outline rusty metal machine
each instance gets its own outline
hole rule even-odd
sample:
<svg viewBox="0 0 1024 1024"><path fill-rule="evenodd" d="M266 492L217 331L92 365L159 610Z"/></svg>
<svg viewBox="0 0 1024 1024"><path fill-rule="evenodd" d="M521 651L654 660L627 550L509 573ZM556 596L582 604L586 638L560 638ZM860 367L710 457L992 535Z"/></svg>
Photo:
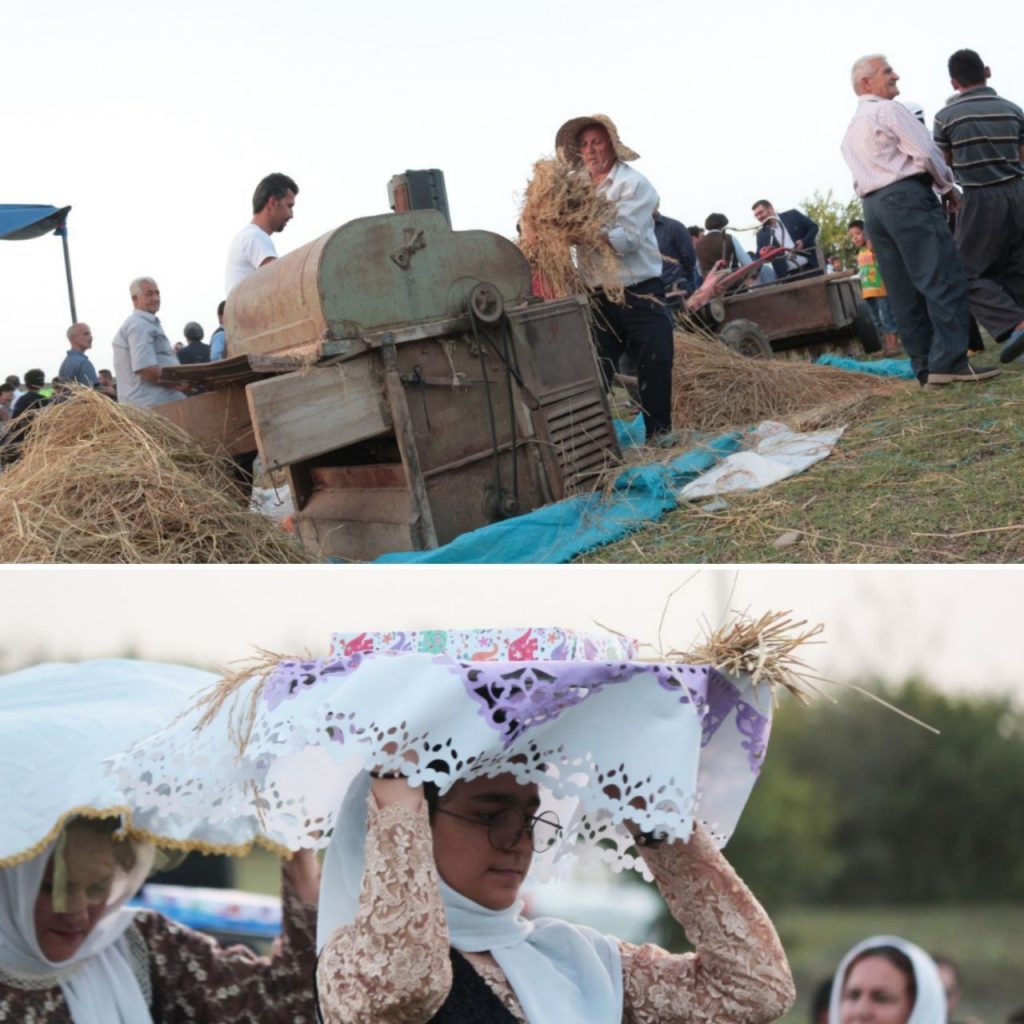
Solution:
<svg viewBox="0 0 1024 1024"><path fill-rule="evenodd" d="M591 340L585 298L543 303L530 297L530 270L519 250L503 237L484 231L454 232L438 210L416 210L354 220L253 273L230 294L225 313L229 360L208 365L206 384L230 384L236 395L219 398L236 431L234 450L254 442L266 469L285 469L293 493L296 529L303 544L324 558L368 559L384 552L435 547L470 529L527 511L588 487L620 454ZM188 427L188 401L176 404L174 415ZM239 388L244 388L249 423L239 416Z"/></svg>

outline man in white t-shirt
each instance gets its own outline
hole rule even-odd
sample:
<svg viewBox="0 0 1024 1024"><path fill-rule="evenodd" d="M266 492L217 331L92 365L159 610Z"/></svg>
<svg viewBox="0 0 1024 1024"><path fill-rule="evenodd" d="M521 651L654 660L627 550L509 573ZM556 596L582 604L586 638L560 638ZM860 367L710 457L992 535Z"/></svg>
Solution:
<svg viewBox="0 0 1024 1024"><path fill-rule="evenodd" d="M253 195L253 219L232 239L228 253L225 276L225 293L229 294L235 286L257 269L276 259L277 255L271 235L282 230L292 218L295 200L299 190L295 181L283 173L273 173L261 180Z"/></svg>

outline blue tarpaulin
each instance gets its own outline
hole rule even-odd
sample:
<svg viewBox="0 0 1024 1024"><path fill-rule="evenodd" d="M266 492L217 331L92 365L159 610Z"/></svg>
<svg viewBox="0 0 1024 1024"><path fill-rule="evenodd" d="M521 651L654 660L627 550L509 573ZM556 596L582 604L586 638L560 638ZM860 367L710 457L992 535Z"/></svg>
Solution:
<svg viewBox="0 0 1024 1024"><path fill-rule="evenodd" d="M70 206L60 208L44 205L0 204L0 239L13 240L26 240L50 233L63 233Z"/></svg>
<svg viewBox="0 0 1024 1024"><path fill-rule="evenodd" d="M464 534L438 549L384 554L375 560L380 563L450 564L455 563L537 563L556 564L566 562L577 555L622 538L677 506L676 490L740 448L742 432L717 436L664 464L643 465L625 470L616 479L612 493L579 495Z"/></svg>
<svg viewBox="0 0 1024 1024"><path fill-rule="evenodd" d="M915 379L915 375L911 367L909 358L886 358L878 360L867 361L825 353L815 361L819 364L861 373L883 376L890 376L906 379Z"/></svg>

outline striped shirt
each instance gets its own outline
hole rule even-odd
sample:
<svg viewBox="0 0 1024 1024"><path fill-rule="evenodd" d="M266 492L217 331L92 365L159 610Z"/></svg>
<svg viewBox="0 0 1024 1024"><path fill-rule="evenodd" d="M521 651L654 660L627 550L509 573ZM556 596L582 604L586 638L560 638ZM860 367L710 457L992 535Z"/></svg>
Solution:
<svg viewBox="0 0 1024 1024"><path fill-rule="evenodd" d="M980 187L1008 182L1024 176L1024 166L1021 161L1021 148L1024 144L1024 113L1019 106L999 96L992 87L978 86L952 97L935 117L934 140L943 152L952 154L952 167L957 180L964 188Z"/></svg>
<svg viewBox="0 0 1024 1024"><path fill-rule="evenodd" d="M855 191L860 198L895 182L928 173L941 193L947 193L955 184L953 176L940 151L930 137L926 128L902 104L870 94L860 95L858 106L841 145L842 153L853 175Z"/></svg>

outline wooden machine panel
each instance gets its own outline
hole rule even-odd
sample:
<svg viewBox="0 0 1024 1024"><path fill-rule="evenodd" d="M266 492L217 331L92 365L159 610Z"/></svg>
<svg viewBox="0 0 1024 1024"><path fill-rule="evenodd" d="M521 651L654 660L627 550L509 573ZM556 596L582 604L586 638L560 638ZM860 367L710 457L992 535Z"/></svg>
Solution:
<svg viewBox="0 0 1024 1024"><path fill-rule="evenodd" d="M269 469L290 465L390 431L391 417L382 395L379 377L372 355L365 354L361 358L339 365L318 367L250 384L247 389L249 406L263 465Z"/></svg>

